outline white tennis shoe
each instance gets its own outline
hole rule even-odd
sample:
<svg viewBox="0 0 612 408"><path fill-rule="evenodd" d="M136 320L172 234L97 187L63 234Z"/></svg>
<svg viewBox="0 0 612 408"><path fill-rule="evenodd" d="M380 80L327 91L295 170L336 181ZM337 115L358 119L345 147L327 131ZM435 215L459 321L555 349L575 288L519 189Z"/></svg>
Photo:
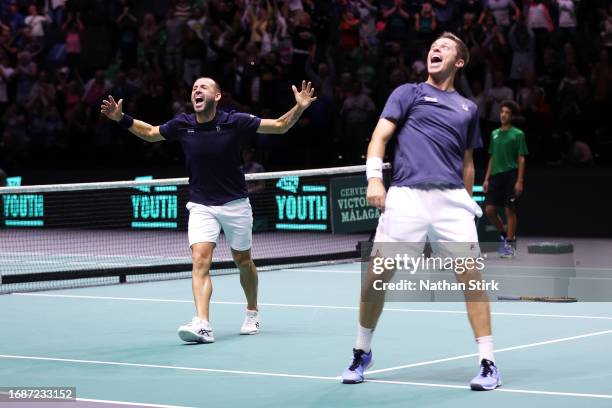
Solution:
<svg viewBox="0 0 612 408"><path fill-rule="evenodd" d="M178 334L181 339L186 342L205 343L214 343L214 336L212 328L209 322L201 319L196 316L192 320L189 324L183 325L178 328Z"/></svg>
<svg viewBox="0 0 612 408"><path fill-rule="evenodd" d="M259 319L259 315L258 311L248 310L247 308L245 318L240 330L240 335L254 335L259 333L259 326L260 328Z"/></svg>

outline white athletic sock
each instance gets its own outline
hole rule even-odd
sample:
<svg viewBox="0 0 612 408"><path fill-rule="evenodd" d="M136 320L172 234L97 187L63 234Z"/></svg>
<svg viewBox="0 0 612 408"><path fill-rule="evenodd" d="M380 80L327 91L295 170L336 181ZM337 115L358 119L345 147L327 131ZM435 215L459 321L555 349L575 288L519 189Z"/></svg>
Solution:
<svg viewBox="0 0 612 408"><path fill-rule="evenodd" d="M485 336L476 338L476 341L478 345L479 355L479 363L482 359L486 359L495 362L493 351L494 350L493 343L493 338L490 334L489 336Z"/></svg>
<svg viewBox="0 0 612 408"><path fill-rule="evenodd" d="M358 324L358 334L355 347L356 349L360 349L368 353L369 353L371 349L371 345L374 329L366 328Z"/></svg>

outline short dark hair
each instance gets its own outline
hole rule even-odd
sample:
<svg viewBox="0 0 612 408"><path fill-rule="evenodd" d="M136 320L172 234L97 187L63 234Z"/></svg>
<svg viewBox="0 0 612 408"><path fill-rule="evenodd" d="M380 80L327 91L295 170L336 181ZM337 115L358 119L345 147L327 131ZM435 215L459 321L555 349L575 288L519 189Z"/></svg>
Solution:
<svg viewBox="0 0 612 408"><path fill-rule="evenodd" d="M511 110L513 116L517 116L520 112L520 108L519 106L515 101L511 100L506 100L501 103L500 108L500 109L505 107Z"/></svg>
<svg viewBox="0 0 612 408"><path fill-rule="evenodd" d="M193 83L197 82L197 80L202 79L207 79L211 80L214 84L218 92L218 93L222 93L222 89L219 83L214 79L210 77L209 77L201 76L203 77L198 77L195 82Z"/></svg>
<svg viewBox="0 0 612 408"><path fill-rule="evenodd" d="M443 39L441 38L449 39L456 43L458 57L464 60L464 66L468 65L470 58L470 53L468 48L466 44L456 35L450 32L444 32L436 39Z"/></svg>
<svg viewBox="0 0 612 408"><path fill-rule="evenodd" d="M3 171L5 170L0 169L0 187L3 187L7 185L7 174Z"/></svg>

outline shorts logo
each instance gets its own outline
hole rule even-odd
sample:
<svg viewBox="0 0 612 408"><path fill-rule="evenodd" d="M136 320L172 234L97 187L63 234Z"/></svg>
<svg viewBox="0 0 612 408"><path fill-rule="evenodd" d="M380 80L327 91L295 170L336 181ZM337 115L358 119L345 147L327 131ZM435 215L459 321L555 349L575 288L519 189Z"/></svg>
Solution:
<svg viewBox="0 0 612 408"><path fill-rule="evenodd" d="M216 127L216 130L219 134L220 130L220 126L218 124Z"/></svg>
<svg viewBox="0 0 612 408"><path fill-rule="evenodd" d="M425 96L424 99L424 101L429 102L435 102L437 103L438 101L436 97L431 97Z"/></svg>
<svg viewBox="0 0 612 408"><path fill-rule="evenodd" d="M192 134L196 131L193 129L187 129L187 133L190 134Z"/></svg>

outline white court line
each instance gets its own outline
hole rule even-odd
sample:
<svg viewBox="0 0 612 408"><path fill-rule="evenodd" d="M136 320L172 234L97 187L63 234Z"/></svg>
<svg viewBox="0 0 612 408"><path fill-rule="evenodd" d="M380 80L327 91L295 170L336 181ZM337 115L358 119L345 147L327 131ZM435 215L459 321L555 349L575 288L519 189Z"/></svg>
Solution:
<svg viewBox="0 0 612 408"><path fill-rule="evenodd" d="M56 294L34 293L16 293L10 295L17 296L48 297L61 298L91 299L106 300L141 301L145 302L186 303L191 304L194 300L182 300L166 299L144 298L118 297L83 295L70 295ZM497 316L539 317L552 318L584 319L601 320L612 320L611 316L568 315L546 314L518 313L504 312L492 312L491 314ZM356 310L360 308L356 306L313 305L303 304L260 303L259 306L294 308L319 309ZM467 311L451 310L406 309L390 308L383 309L388 312L421 313L459 314L466 315ZM211 304L240 305L245 305L245 302L221 301L211 301Z"/></svg>
<svg viewBox="0 0 612 408"><path fill-rule="evenodd" d="M106 361L92 360L70 359L46 357L11 355L6 355L0 354L0 358L47 361L63 362L100 365L122 366L131 367L147 368L168 369L186 371L207 372L227 374L236 374L256 376L282 377L289 378L332 380L340 379L338 377L330 377L292 374L284 373L258 372L254 371L231 370L191 367L174 366L164 365L146 364L130 363Z"/></svg>
<svg viewBox="0 0 612 408"><path fill-rule="evenodd" d="M103 404L124 405L133 406L137 406L157 408L192 408L187 406L167 405L154 404L146 403L140 403L120 401L110 400L91 399L85 398L76 398L77 401L82 402L91 402Z"/></svg>
<svg viewBox="0 0 612 408"><path fill-rule="evenodd" d="M574 397L597 398L612 399L612 395L604 394L577 393L563 392L541 391L534 390L512 389L502 387L495 390L495 392L518 393L542 395ZM380 383L389 384L408 385L429 387L459 389L464 390L471 388L468 386L464 386L445 384L400 381L378 380L365 380L369 383Z"/></svg>
<svg viewBox="0 0 612 408"><path fill-rule="evenodd" d="M498 353L517 350L536 347L544 345L559 343L585 338L603 335L612 333L612 330L607 330L605 331L601 331L574 336L550 340L516 346L503 348L494 350L495 353ZM368 371L367 374L373 374L399 370L409 368L420 366L430 365L438 363L463 359L478 356L480 353L472 353L459 356L416 363L382 369L378 370Z"/></svg>
<svg viewBox="0 0 612 408"><path fill-rule="evenodd" d="M228 370L188 367L160 365L128 363L91 360L68 359L44 357L9 355L0 355L0 358L33 360L88 364L120 366L144 368L169 369L174 370L204 372L272 377L334 381L339 381L340 377L333 377L302 375L280 373ZM593 398L612 398L612 395L599 394L574 393L547 391L512 389L503 388L495 390L498 392L504 392L524 394L549 395L574 397ZM367 380L367 382L406 385L452 389L466 389L469 387L456 385L398 381L378 380ZM157 405L149 405L154 407Z"/></svg>

